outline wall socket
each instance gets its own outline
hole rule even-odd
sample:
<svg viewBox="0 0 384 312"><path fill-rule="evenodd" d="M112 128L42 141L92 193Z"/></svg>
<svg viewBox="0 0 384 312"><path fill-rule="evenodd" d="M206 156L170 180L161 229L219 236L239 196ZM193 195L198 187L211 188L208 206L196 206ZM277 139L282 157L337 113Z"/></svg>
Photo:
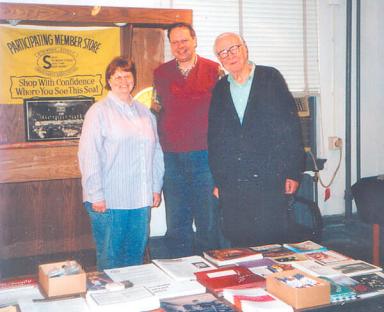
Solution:
<svg viewBox="0 0 384 312"><path fill-rule="evenodd" d="M338 137L334 136L330 136L332 137L328 137L328 146L329 150L338 150L342 148L342 139Z"/></svg>

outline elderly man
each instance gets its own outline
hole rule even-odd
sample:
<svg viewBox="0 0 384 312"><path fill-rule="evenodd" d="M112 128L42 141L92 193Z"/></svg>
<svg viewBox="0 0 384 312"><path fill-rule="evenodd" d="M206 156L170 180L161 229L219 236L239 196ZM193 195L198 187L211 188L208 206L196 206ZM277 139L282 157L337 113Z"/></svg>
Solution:
<svg viewBox="0 0 384 312"><path fill-rule="evenodd" d="M208 164L207 141L208 113L212 90L219 78L220 72L220 64L204 58L196 54L197 41L195 32L191 25L184 23L178 23L170 26L167 34L174 59L159 66L154 73L154 83L159 105L158 110L158 126L160 141L164 152L165 172L163 189L166 209L167 230L166 237L167 246L170 251L169 257L178 257L187 256L218 247L219 237L217 219L217 203L211 192L214 187L213 180ZM192 223L196 226L196 233L193 232Z"/></svg>
<svg viewBox="0 0 384 312"><path fill-rule="evenodd" d="M212 97L209 115L208 140L209 163L217 188L215 193L219 198L222 216L221 222L223 233L233 246L244 246L282 242L287 239L288 213L287 194L292 194L297 190L304 165L304 151L302 143L300 125L294 99L289 91L285 81L279 71L271 67L256 65L248 60L248 49L244 40L236 33L224 33L215 38L214 51L218 59L229 74L220 80L215 86Z"/></svg>

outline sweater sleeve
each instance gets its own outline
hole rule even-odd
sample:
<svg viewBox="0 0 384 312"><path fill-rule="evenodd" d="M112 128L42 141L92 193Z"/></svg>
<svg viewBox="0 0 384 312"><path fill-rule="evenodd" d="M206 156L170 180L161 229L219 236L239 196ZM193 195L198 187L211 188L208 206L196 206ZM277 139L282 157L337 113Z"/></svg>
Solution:
<svg viewBox="0 0 384 312"><path fill-rule="evenodd" d="M296 103L283 77L279 71L275 70L274 76L275 84L276 84L277 100L279 104L280 114L280 123L281 127L280 131L281 139L278 151L284 158L282 171L286 178L289 178L300 182L301 175L304 169L304 161L305 157L302 136L301 127L298 115Z"/></svg>

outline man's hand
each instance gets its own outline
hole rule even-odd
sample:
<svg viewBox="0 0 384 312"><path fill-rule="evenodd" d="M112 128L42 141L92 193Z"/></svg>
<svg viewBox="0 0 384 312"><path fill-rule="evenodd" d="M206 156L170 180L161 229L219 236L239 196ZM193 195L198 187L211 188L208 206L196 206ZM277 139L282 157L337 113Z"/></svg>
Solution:
<svg viewBox="0 0 384 312"><path fill-rule="evenodd" d="M152 207L155 208L159 207L159 206L161 202L161 194L159 193L154 192L153 195L153 203Z"/></svg>
<svg viewBox="0 0 384 312"><path fill-rule="evenodd" d="M102 213L106 211L106 203L104 199L103 201L99 201L99 202L92 203L92 209L96 212Z"/></svg>
<svg viewBox="0 0 384 312"><path fill-rule="evenodd" d="M296 181L291 179L286 179L285 186L285 194L293 194L297 191L299 184L300 183Z"/></svg>
<svg viewBox="0 0 384 312"><path fill-rule="evenodd" d="M218 199L219 197L219 191L218 187L214 187L213 192L212 190L212 195Z"/></svg>

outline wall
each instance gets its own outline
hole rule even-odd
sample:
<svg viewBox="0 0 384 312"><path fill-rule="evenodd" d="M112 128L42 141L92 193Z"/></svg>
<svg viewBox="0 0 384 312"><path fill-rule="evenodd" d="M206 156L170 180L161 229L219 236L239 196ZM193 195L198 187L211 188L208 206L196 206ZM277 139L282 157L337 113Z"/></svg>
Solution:
<svg viewBox="0 0 384 312"><path fill-rule="evenodd" d="M338 162L338 153L334 151L328 151L328 136L337 136L345 139L345 72L346 20L346 0L319 0L319 48L321 91L321 102L318 106L318 148L319 156L328 159L321 174L325 183L329 182ZM361 68L362 145L362 176L376 175L384 172L384 161L382 156L384 152L384 144L381 138L384 128L384 124L381 120L383 115L383 106L381 102L384 90L384 81L382 74L384 59L384 40L381 31L384 27L384 23L379 14L384 11L384 1L378 0L361 1L362 12L361 21ZM345 161L343 157L340 170L331 187L331 198L327 201L323 201L324 188L319 188L319 204L324 215L344 214L345 166ZM134 6L171 8L172 0L152 0L138 3L132 0L122 2L115 0L83 0L82 5ZM50 0L28 0L20 1L8 0L8 2L67 4L76 4L75 1L67 0L56 1ZM156 210L161 216L156 222L162 221L152 227L154 232L164 233L163 214ZM352 160L353 168L352 181L356 180L355 165L356 156L355 149L355 142L352 141ZM352 96L353 104L352 111L355 110L355 96L353 92ZM354 90L354 76L352 82ZM355 121L352 126L355 130Z"/></svg>
<svg viewBox="0 0 384 312"><path fill-rule="evenodd" d="M332 0L328 1L319 1L319 12L320 34L319 38L320 56L321 103L318 107L318 113L321 126L318 130L320 156L328 159L325 169L322 173L325 183L329 181L338 161L338 152L328 150L326 139L330 136L337 136L345 139L345 71L346 65L345 61L346 37L346 0ZM380 15L384 10L384 2L379 0L372 0L368 1L361 1L361 177L384 174L384 144L382 138L384 127L382 120L384 109L381 102L384 95L384 81L383 77L384 59L384 41L382 33L384 22ZM340 170L331 188L331 197L327 202L323 201L324 189L319 188L320 206L323 214L344 214L345 166L345 160L344 155ZM356 71L353 66L352 73L352 156L352 183L356 182L356 117L355 113L356 107L356 87L355 78ZM355 18L356 1L353 1L353 39L356 31ZM356 58L355 45L355 39L352 43L352 61L354 65Z"/></svg>

